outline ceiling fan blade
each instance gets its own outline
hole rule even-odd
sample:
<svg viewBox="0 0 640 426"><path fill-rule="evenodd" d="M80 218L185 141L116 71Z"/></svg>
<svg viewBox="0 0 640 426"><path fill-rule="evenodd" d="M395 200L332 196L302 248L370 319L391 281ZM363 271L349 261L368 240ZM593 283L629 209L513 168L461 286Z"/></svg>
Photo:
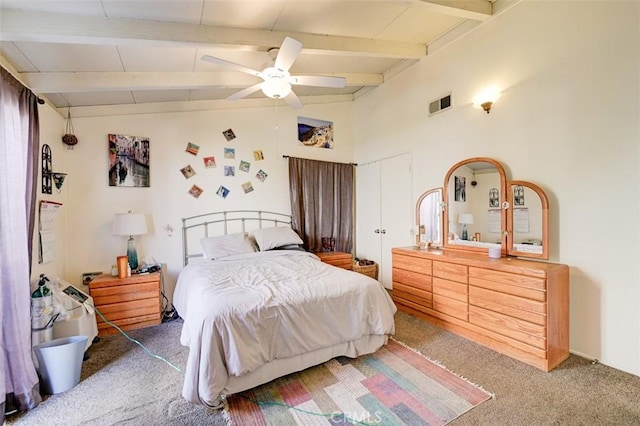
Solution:
<svg viewBox="0 0 640 426"><path fill-rule="evenodd" d="M315 76L291 76L288 81L293 85L300 85L321 87L344 88L346 85L346 79L343 77Z"/></svg>
<svg viewBox="0 0 640 426"><path fill-rule="evenodd" d="M249 74L261 77L261 72L226 60L208 55L204 55L200 58L203 60L214 64L219 65Z"/></svg>
<svg viewBox="0 0 640 426"><path fill-rule="evenodd" d="M229 100L238 100L247 96L261 89L263 83L258 83L258 84L248 87L235 93L226 98Z"/></svg>
<svg viewBox="0 0 640 426"><path fill-rule="evenodd" d="M276 68L287 72L297 58L302 48L302 44L301 42L290 37L285 37L285 38L278 52L274 65L275 69Z"/></svg>
<svg viewBox="0 0 640 426"><path fill-rule="evenodd" d="M291 108L296 109L302 108L303 106L302 102L300 100L297 96L293 91L289 91L291 92L284 98L287 103Z"/></svg>

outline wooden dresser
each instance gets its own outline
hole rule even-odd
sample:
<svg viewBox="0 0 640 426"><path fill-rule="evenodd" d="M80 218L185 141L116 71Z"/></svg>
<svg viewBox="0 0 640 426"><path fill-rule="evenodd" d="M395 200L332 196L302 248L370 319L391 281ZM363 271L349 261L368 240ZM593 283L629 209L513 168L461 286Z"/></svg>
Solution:
<svg viewBox="0 0 640 426"><path fill-rule="evenodd" d="M125 331L140 328L161 324L161 281L160 273L156 272L151 274L135 275L125 278L112 277L111 275L104 274L91 281L89 285L89 290L95 306L107 320L113 323ZM99 337L119 333L116 329L103 321L100 315L96 314Z"/></svg>
<svg viewBox="0 0 640 426"><path fill-rule="evenodd" d="M334 266L340 267L345 269L352 270L353 266L353 258L350 253L338 252L319 252L315 253L320 259L322 262L330 264Z"/></svg>
<svg viewBox="0 0 640 426"><path fill-rule="evenodd" d="M409 248L392 248L393 278L392 298L399 309L427 320L443 328L545 371L550 371L569 356L569 269L567 265L507 258L492 259L480 254L431 249Z"/></svg>

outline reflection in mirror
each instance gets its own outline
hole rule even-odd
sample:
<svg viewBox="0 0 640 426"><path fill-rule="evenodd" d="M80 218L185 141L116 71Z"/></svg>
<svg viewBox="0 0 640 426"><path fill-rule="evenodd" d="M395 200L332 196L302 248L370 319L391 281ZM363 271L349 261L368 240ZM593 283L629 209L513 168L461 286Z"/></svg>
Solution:
<svg viewBox="0 0 640 426"><path fill-rule="evenodd" d="M486 249L490 247L501 247L503 226L503 217L501 205L503 182L503 171L491 159L477 158L456 166L449 171L447 183L447 241L448 245L470 247L468 248Z"/></svg>
<svg viewBox="0 0 640 426"><path fill-rule="evenodd" d="M512 213L510 227L512 234L512 245L509 251L510 255L548 258L547 247L547 235L548 205L545 193L537 186L528 182L520 181L511 181L509 185Z"/></svg>
<svg viewBox="0 0 640 426"><path fill-rule="evenodd" d="M441 246L442 242L442 188L436 188L428 191L422 194L419 198L416 205L416 216L418 228L418 232L416 238L417 245L421 247L433 245L434 246Z"/></svg>

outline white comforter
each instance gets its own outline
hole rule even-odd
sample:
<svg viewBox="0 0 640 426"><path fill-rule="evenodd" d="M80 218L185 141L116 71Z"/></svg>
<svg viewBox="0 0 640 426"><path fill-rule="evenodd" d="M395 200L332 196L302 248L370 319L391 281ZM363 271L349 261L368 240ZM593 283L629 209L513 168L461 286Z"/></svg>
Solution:
<svg viewBox="0 0 640 426"><path fill-rule="evenodd" d="M373 278L322 263L315 255L300 251L269 251L236 256L189 265L181 272L175 289L173 303L184 322L180 342L189 348L183 395L190 403L213 404L231 376L241 376L272 360L286 358L357 339L369 335L388 335L394 333L394 316L396 308L383 286Z"/></svg>

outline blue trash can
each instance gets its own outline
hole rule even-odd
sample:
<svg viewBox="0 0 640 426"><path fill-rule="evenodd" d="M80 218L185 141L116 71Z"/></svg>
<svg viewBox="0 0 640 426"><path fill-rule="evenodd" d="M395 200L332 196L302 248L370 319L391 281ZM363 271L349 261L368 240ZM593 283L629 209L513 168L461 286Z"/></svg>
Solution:
<svg viewBox="0 0 640 426"><path fill-rule="evenodd" d="M42 381L42 389L45 394L56 394L64 392L70 389L79 383L80 379L84 354L88 337L86 336L73 336L53 340L36 345L33 349L38 362L38 371Z"/></svg>

